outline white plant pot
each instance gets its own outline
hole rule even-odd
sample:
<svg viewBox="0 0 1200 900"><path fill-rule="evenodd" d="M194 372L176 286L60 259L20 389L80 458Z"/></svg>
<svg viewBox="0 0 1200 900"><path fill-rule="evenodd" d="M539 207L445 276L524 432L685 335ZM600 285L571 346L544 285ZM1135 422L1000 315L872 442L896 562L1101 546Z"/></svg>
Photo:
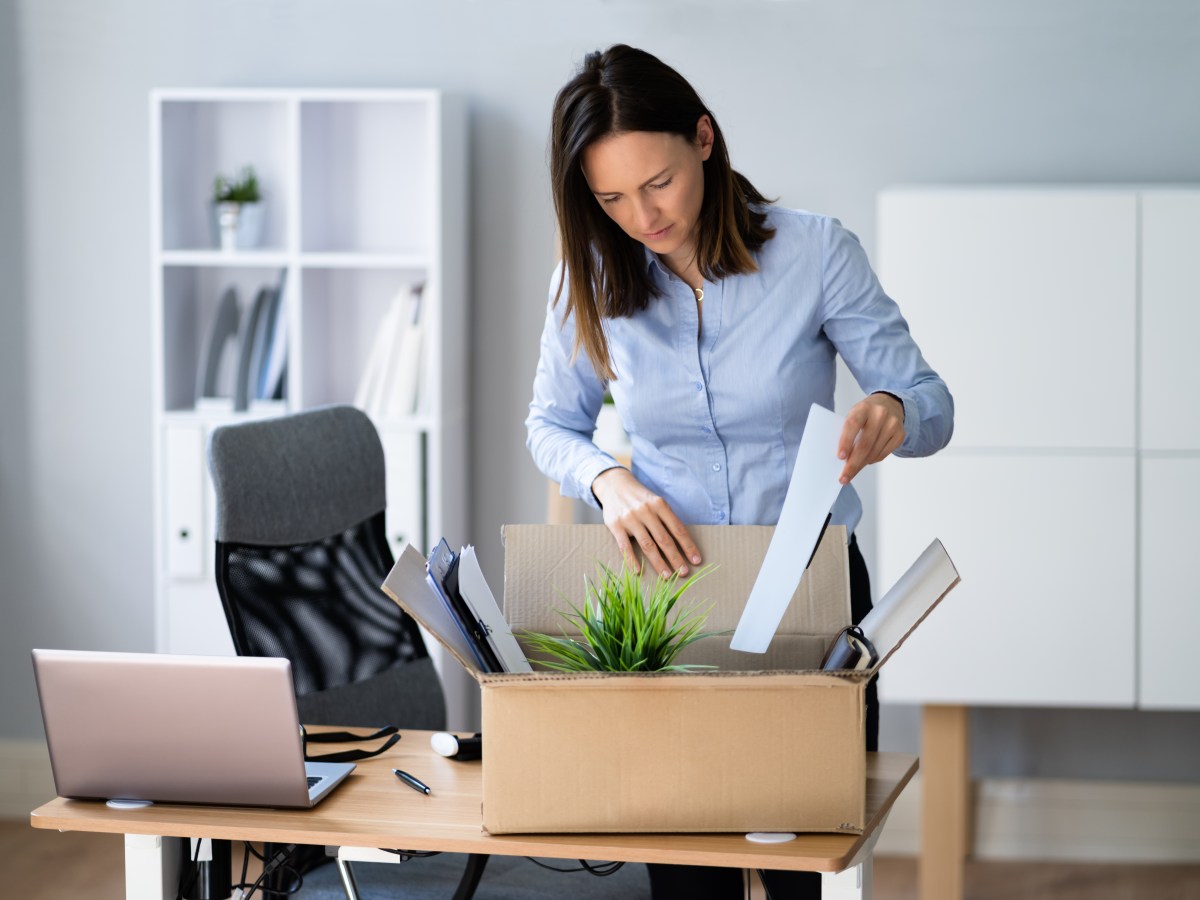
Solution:
<svg viewBox="0 0 1200 900"><path fill-rule="evenodd" d="M265 203L217 203L211 203L211 218L214 241L224 252L253 249L260 245L265 215Z"/></svg>

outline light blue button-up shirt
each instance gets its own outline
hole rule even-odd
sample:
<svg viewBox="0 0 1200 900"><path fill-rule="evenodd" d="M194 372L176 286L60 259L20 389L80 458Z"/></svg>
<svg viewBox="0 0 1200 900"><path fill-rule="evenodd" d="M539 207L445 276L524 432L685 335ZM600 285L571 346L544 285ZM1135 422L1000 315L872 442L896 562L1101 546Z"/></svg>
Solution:
<svg viewBox="0 0 1200 900"><path fill-rule="evenodd" d="M831 217L767 206L768 221L776 233L755 255L759 271L704 283L702 325L693 291L646 249L647 267L661 295L632 317L604 320L617 379L607 386L632 445L632 472L646 487L663 497L685 524L775 524L778 519L811 403L834 409L835 355L840 354L864 392L887 391L903 401L905 438L896 456L931 455L949 442L953 426L953 400L944 382L926 363L894 301L882 289L857 238ZM561 485L562 493L599 507L590 487L597 475L618 463L591 441L606 387L582 351L573 365L574 319L567 315L565 298L554 308L562 265L553 276L527 428L529 448L538 467ZM851 486L845 486L834 505L832 522L853 529L861 516L861 502Z"/></svg>

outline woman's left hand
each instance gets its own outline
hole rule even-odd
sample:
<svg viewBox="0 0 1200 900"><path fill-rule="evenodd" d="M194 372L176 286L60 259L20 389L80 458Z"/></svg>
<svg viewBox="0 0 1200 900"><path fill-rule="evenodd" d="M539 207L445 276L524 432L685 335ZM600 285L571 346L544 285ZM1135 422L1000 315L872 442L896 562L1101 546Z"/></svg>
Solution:
<svg viewBox="0 0 1200 900"><path fill-rule="evenodd" d="M884 393L872 393L849 410L838 446L838 458L846 461L838 481L845 486L866 466L883 460L901 445L905 437L903 404L894 396Z"/></svg>

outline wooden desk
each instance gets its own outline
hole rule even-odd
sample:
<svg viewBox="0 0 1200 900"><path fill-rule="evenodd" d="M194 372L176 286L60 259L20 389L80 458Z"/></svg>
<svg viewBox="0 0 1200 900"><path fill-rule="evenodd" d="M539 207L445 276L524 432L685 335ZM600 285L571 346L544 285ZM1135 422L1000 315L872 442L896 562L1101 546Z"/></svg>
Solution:
<svg viewBox="0 0 1200 900"><path fill-rule="evenodd" d="M163 804L137 810L115 810L98 801L54 800L31 812L33 828L126 834L126 900L158 900L175 896L183 843L172 838L202 837L261 842L314 844L338 847L341 859L397 862L395 857L376 848L573 859L613 860L824 872L824 900L871 897L871 855L880 830L894 801L918 768L917 757L891 753L867 754L867 830L863 835L805 834L786 844L768 845L751 843L741 834L489 835L481 826L482 771L480 763L460 763L435 755L429 747L429 732L411 731L387 754L359 763L356 771L313 810L197 807ZM390 773L393 766L411 772L432 787L430 797L407 788Z"/></svg>

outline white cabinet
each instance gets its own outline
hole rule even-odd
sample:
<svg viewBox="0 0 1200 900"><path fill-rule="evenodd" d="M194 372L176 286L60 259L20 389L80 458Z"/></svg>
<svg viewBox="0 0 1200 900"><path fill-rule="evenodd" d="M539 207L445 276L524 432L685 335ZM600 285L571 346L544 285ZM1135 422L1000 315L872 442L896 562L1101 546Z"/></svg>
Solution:
<svg viewBox="0 0 1200 900"><path fill-rule="evenodd" d="M878 556L879 588L889 587L935 536L942 539L963 579L889 662L880 684L886 699L919 699L922 703L1040 706L1131 706L1135 698L1134 606L1135 464L1132 457L1040 457L1033 455L949 455L915 460L894 459L884 462L877 499L878 516L889 525Z"/></svg>
<svg viewBox="0 0 1200 900"><path fill-rule="evenodd" d="M205 574L204 556L210 545L204 527L206 520L205 506L204 429L198 425L168 424L163 429L163 482L165 562L166 575L172 579L200 578Z"/></svg>
<svg viewBox="0 0 1200 900"><path fill-rule="evenodd" d="M1035 191L900 190L883 193L879 203L879 271L885 289L896 299L924 352L957 399L954 446L1000 448L1133 448L1134 440L1136 246L1136 197L1130 192Z"/></svg>
<svg viewBox="0 0 1200 900"><path fill-rule="evenodd" d="M1200 709L1200 678L1197 674L1195 646L1200 630L1200 576L1196 564L1196 541L1200 526L1200 457L1183 458L1155 458L1143 460L1141 478L1142 504L1139 645L1140 705L1146 709Z"/></svg>
<svg viewBox="0 0 1200 900"><path fill-rule="evenodd" d="M1200 365L1197 361L1196 336L1200 331L1200 285L1195 276L1195 261L1200 255L1200 191L1161 191L1145 194L1142 199L1141 391L1141 489L1139 664L1140 706L1157 709L1200 709L1200 682L1193 663L1196 634L1200 634L1200 580L1194 564L1200 519Z"/></svg>
<svg viewBox="0 0 1200 900"><path fill-rule="evenodd" d="M1144 195L1142 200L1141 407L1142 448L1148 451L1200 451L1200 368L1197 358L1197 336L1200 332L1200 281L1197 277L1196 262L1200 257L1200 191L1163 191Z"/></svg>
<svg viewBox="0 0 1200 900"><path fill-rule="evenodd" d="M1188 673L1189 644L1200 626L1200 591L1186 564L1193 535L1200 533L1200 373L1190 344L1200 324L1200 299L1190 267L1200 246L1200 190L1124 188L932 188L886 190L879 198L880 277L885 289L897 299L929 361L945 378L956 401L956 431L950 448L927 460L890 460L879 468L879 588L893 584L917 542L940 536L961 570L962 583L889 665L880 690L887 700L943 704L1200 708L1200 681Z"/></svg>
<svg viewBox="0 0 1200 900"><path fill-rule="evenodd" d="M433 90L229 90L159 90L151 93L151 253L155 461L157 645L162 652L233 653L213 576L213 497L203 449L217 425L335 403L352 403L377 334L393 299L422 284L420 356L417 401L411 412L376 418L387 457L389 538L398 548L408 541L424 551L432 535L468 541L463 471L466 437L466 376L460 344L466 313L466 119L461 101ZM279 391L250 389L247 409L237 412L231 395L240 350L259 290L283 285L275 331L287 355ZM222 251L210 201L215 176L233 175L252 165L263 192L262 227L255 245ZM220 398L197 400L209 360L210 339L229 290L236 293L236 330L216 371ZM266 356L258 356L264 385L268 385Z"/></svg>

